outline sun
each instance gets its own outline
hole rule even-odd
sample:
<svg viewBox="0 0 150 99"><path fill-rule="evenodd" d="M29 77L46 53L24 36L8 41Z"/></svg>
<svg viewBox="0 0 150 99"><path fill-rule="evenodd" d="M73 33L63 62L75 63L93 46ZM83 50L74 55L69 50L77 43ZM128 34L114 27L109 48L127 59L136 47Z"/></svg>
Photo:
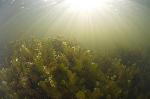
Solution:
<svg viewBox="0 0 150 99"><path fill-rule="evenodd" d="M67 0L68 5L70 5L70 9L71 8L75 10L82 11L92 11L98 9L102 7L107 6L107 4L113 1L114 0Z"/></svg>
<svg viewBox="0 0 150 99"><path fill-rule="evenodd" d="M98 5L98 0L68 0L67 2L69 3L72 8L79 10L90 10L95 9Z"/></svg>

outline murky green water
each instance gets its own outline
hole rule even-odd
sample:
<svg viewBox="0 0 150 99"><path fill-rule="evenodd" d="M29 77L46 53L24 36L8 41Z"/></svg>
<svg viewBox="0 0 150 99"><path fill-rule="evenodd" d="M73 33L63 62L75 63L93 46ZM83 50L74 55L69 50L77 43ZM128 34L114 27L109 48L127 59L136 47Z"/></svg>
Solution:
<svg viewBox="0 0 150 99"><path fill-rule="evenodd" d="M71 10L62 0L49 0L46 2L43 0L1 0L0 3L0 44L4 44L7 40L8 41L15 39L19 39L30 36L35 36L36 35L40 37L45 37L53 35L62 35L66 37L71 37L84 44L91 46L95 48L100 47L112 47L118 45L137 47L149 46L150 28L149 29L150 23L150 4L148 0L117 0L116 2L112 2L103 7L101 6L89 13L85 13L78 11Z"/></svg>
<svg viewBox="0 0 150 99"><path fill-rule="evenodd" d="M150 36L150 0L93 0L93 1L87 0L76 0L73 1L69 0L0 0L0 98L5 99L21 99L23 96L26 99L31 99L35 98L42 99L150 99L150 89L149 85L150 81ZM83 1L87 4L88 5L84 5ZM91 3L95 1L97 3Z"/></svg>

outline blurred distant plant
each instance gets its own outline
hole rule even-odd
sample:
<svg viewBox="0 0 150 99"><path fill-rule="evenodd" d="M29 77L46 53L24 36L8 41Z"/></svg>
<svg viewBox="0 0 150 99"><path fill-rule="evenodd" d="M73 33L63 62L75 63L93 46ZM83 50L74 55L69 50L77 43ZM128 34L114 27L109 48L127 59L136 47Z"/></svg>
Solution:
<svg viewBox="0 0 150 99"><path fill-rule="evenodd" d="M69 41L58 39L49 39L45 40L35 39L27 39L29 40L16 41L10 44L8 48L9 49L9 53L5 60L6 60L5 65L7 65L0 70L0 98L5 99L66 99L150 99L150 91L149 87L150 79L150 71L140 67L140 65L145 63L144 56L140 55L134 51L134 52L130 53L126 52L118 52L115 57L113 56L98 56L93 54L92 51L84 49L79 47L80 46ZM149 65L146 61L145 65Z"/></svg>

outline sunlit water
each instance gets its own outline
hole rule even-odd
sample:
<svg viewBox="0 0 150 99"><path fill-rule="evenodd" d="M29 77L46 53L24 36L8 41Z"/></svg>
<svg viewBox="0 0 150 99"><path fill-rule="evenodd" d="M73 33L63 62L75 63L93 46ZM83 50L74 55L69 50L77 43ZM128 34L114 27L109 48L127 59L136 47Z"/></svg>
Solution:
<svg viewBox="0 0 150 99"><path fill-rule="evenodd" d="M76 6L67 1L69 0L0 0L0 38L1 50L6 43L7 42L16 39L21 39L25 37L33 36L44 37L59 35L75 39L85 45L95 48L103 48L108 47L110 48L116 46L124 46L141 47L149 45L150 31L150 1L148 0L102 0L99 4L91 6L92 10L85 10L83 5L78 6L78 2Z"/></svg>

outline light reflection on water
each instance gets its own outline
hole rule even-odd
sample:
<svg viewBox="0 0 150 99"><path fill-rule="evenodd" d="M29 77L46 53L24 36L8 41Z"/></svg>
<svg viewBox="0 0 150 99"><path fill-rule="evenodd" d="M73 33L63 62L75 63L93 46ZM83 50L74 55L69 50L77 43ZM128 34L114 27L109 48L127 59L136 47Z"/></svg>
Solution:
<svg viewBox="0 0 150 99"><path fill-rule="evenodd" d="M34 35L38 35L44 37L48 35L56 35L60 34L60 33L66 37L71 37L76 39L80 42L90 45L94 47L106 45L108 46L117 45L124 45L139 46L148 45L147 43L149 39L150 35L149 31L150 21L149 17L150 13L150 9L148 5L148 1L132 0L116 0L115 2L111 3L104 7L100 7L89 13L85 13L78 11L69 9L69 5L65 5L65 0L0 0L0 45L3 42L9 41L13 39L20 38L27 36Z"/></svg>

